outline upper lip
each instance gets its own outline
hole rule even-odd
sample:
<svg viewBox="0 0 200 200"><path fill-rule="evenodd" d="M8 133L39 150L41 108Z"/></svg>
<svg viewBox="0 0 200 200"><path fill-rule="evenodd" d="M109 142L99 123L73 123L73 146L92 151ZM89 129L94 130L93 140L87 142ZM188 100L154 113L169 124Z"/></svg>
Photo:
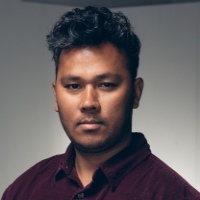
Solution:
<svg viewBox="0 0 200 200"><path fill-rule="evenodd" d="M99 121L93 119L91 120L84 120L79 123L80 124L103 124L101 123L103 122Z"/></svg>

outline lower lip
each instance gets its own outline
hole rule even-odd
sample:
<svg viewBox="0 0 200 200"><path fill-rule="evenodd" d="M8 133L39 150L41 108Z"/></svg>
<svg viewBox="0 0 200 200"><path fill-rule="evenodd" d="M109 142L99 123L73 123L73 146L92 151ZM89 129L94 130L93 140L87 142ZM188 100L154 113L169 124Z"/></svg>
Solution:
<svg viewBox="0 0 200 200"><path fill-rule="evenodd" d="M84 130L95 130L99 128L100 128L101 124L80 124L80 127Z"/></svg>

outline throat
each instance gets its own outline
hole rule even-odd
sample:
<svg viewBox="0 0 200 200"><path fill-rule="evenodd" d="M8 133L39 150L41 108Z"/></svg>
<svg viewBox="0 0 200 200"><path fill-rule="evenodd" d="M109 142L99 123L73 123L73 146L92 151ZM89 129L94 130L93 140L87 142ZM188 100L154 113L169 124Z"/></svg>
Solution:
<svg viewBox="0 0 200 200"><path fill-rule="evenodd" d="M90 156L88 157L84 156L84 157L82 156L78 153L76 153L75 164L75 168L78 176L83 186L84 187L91 183L93 176L94 173L98 167L106 161L99 158L99 156Z"/></svg>
<svg viewBox="0 0 200 200"><path fill-rule="evenodd" d="M116 154L127 146L128 146L129 142L128 142L122 146L119 147L121 148L115 148L108 152L95 153L91 154L86 154L82 152L81 152L75 148L76 155L75 160L75 168L78 176L83 186L84 187L91 183L94 173L100 166Z"/></svg>

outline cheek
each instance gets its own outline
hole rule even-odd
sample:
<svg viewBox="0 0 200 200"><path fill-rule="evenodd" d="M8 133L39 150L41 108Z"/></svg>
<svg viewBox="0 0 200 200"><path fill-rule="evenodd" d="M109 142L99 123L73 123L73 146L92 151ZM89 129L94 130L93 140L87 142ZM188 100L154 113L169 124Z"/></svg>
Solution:
<svg viewBox="0 0 200 200"><path fill-rule="evenodd" d="M61 91L62 92L58 93L57 98L57 102L59 110L62 114L62 115L67 116L72 116L74 114L78 107L79 103L79 99L74 97L74 96L67 95L66 93Z"/></svg>
<svg viewBox="0 0 200 200"><path fill-rule="evenodd" d="M114 117L117 117L117 115L123 115L127 112L127 108L128 110L132 110L132 100L131 95L126 92L120 92L122 93L118 93L111 95L107 95L103 96L100 100L100 102L102 109L102 113L106 113L105 112L110 115L114 115Z"/></svg>

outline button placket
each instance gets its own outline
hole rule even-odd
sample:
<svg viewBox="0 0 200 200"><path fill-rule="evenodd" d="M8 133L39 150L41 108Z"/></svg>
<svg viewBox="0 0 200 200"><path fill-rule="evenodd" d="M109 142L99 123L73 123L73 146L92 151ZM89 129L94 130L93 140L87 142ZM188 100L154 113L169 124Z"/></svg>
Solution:
<svg viewBox="0 0 200 200"><path fill-rule="evenodd" d="M84 193L82 192L77 195L79 199L83 199L84 197Z"/></svg>

